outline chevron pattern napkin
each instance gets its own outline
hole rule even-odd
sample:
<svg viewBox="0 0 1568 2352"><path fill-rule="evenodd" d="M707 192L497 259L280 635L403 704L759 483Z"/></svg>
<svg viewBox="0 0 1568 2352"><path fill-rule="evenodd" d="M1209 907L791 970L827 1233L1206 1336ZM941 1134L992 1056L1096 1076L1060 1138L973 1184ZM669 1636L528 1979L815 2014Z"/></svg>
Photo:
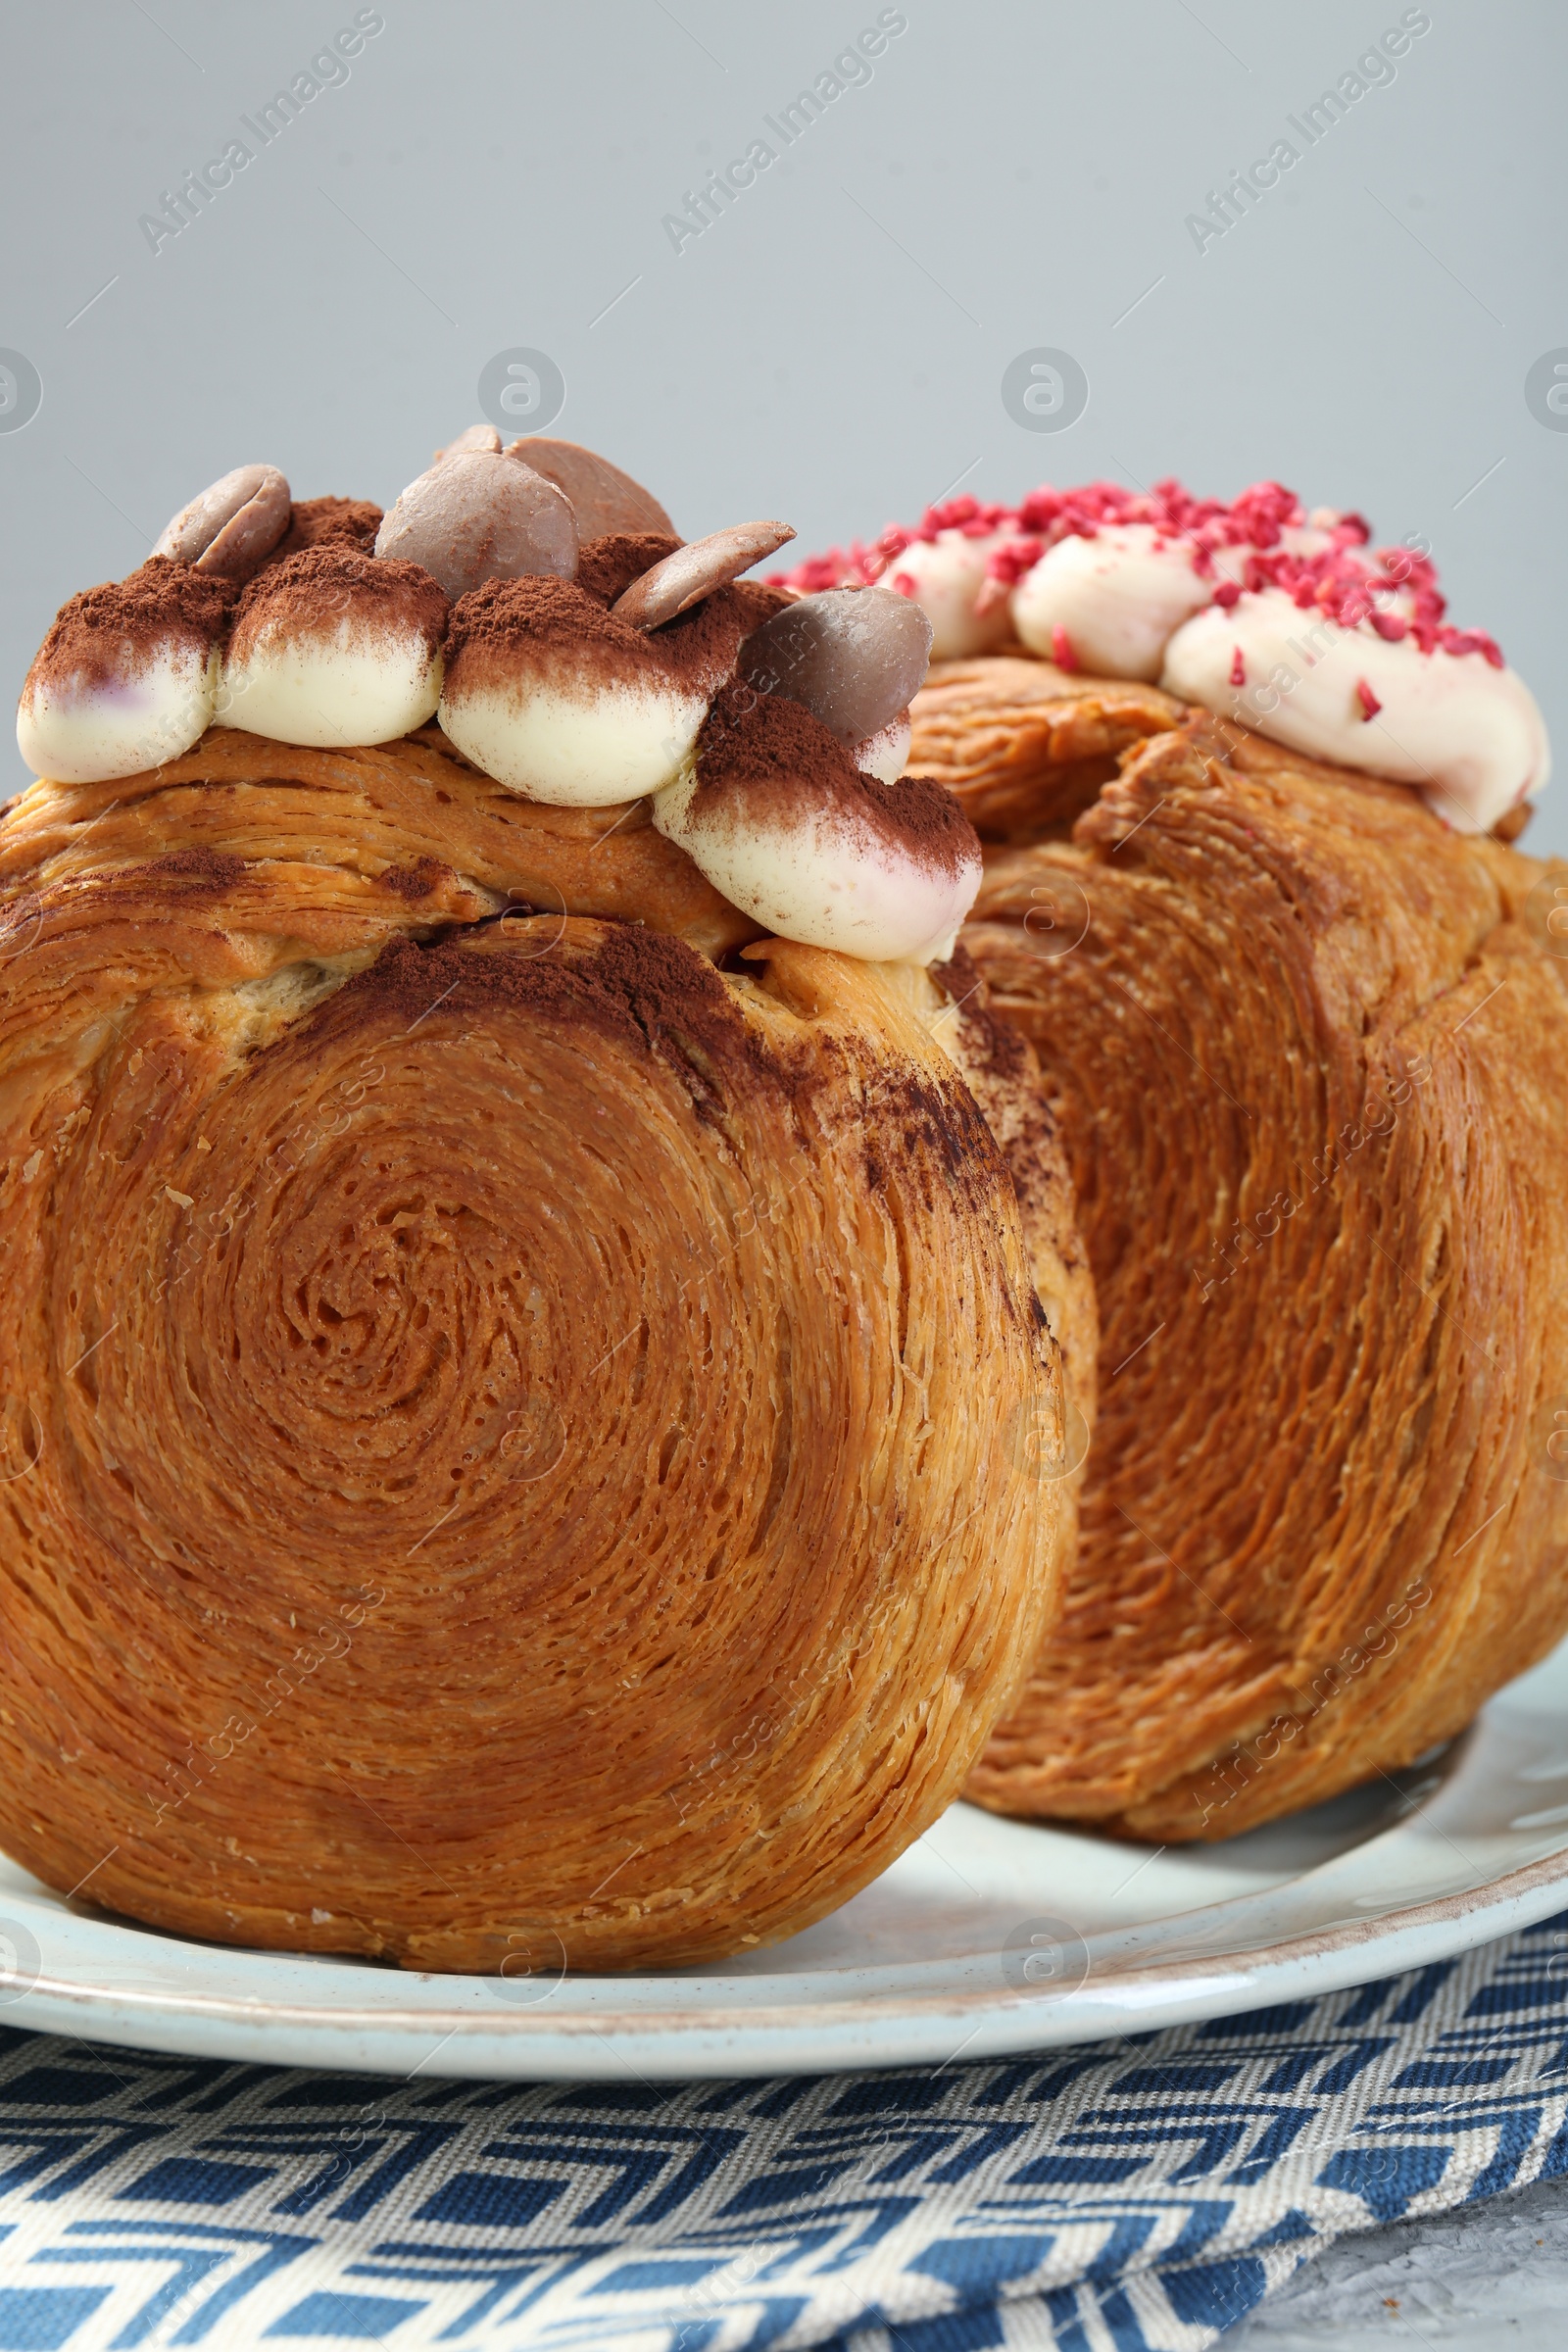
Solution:
<svg viewBox="0 0 1568 2352"><path fill-rule="evenodd" d="M1335 2236L1398 2216L1450 2207L1568 2168L1568 1913L1498 1943L1387 1982L1263 2012L1019 2060L867 2076L761 2082L525 2086L274 2072L0 2032L0 2352L101 2352L130 2346L364 2346L672 2352L829 2346L848 2352L965 2352L982 2347L1061 2347L1067 2352L1198 2352Z"/></svg>

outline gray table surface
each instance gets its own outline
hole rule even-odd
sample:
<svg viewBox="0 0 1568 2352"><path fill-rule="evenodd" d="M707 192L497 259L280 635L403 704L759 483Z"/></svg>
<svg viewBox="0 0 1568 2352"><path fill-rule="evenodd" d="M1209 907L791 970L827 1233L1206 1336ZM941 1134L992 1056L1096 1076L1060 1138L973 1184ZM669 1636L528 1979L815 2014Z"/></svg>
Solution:
<svg viewBox="0 0 1568 2352"><path fill-rule="evenodd" d="M1443 2215L1402 2222L1341 2239L1320 2258L1302 2266L1291 2282L1222 2339L1225 2352L1386 2352L1426 2344L1449 2352L1560 2352L1568 2345L1568 2176Z"/></svg>

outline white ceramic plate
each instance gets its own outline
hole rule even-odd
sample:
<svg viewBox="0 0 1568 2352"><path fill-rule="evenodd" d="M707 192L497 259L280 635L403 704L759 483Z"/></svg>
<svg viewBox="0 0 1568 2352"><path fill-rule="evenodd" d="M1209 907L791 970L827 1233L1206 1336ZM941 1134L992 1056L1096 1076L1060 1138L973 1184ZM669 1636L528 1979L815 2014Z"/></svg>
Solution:
<svg viewBox="0 0 1568 2352"><path fill-rule="evenodd" d="M138 1929L56 1896L0 1857L0 2020L11 2025L189 2055L391 2074L523 2079L685 2079L949 2063L1150 2029L1313 1995L1422 1965L1568 1908L1568 1646L1494 1699L1470 1733L1428 1765L1223 1845L1149 1852L1102 1838L1007 1822L958 1804L868 1890L807 1934L724 1966L637 1977L469 1979L203 1945Z"/></svg>

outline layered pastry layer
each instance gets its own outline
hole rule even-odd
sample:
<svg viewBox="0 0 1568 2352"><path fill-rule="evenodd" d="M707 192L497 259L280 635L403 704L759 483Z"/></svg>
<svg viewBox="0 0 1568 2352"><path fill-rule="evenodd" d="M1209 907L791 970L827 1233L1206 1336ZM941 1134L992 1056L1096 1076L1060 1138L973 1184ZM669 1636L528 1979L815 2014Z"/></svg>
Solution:
<svg viewBox="0 0 1568 2352"><path fill-rule="evenodd" d="M1159 1842L1226 1838L1409 1765L1465 1727L1491 1692L1546 1652L1568 1628L1568 1486L1552 1456L1568 1384L1568 1216L1559 1173L1568 1151L1568 967L1550 926L1568 893L1568 869L1447 828L1396 785L1315 762L1208 716L1161 717L1158 693L1085 682L1079 732L1061 699L1031 713L1037 782L996 796L985 884L962 936L1000 1009L1036 1044L1068 1149L1102 1324L1099 1404L1066 1609L1015 1708L996 1732L968 1793L1000 1811L1069 1819ZM1117 774L1066 831L1058 817L1079 784L1050 772L1048 717L1067 757L1113 724L1128 737ZM940 712L951 773L970 728L968 796L976 795L992 717L972 679ZM1035 840L1029 791L1058 820Z"/></svg>

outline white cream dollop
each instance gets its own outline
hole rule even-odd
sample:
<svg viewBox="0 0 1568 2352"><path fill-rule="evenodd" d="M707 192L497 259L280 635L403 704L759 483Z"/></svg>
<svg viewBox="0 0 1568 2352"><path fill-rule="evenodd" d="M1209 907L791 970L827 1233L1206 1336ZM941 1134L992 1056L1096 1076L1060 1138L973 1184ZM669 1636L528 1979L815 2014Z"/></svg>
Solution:
<svg viewBox="0 0 1568 2352"><path fill-rule="evenodd" d="M990 652L1008 638L1010 630L1005 595L998 595L983 611L978 608L988 588L987 561L1007 535L1000 532L970 536L956 528L941 530L932 541L914 540L890 562L882 583L913 597L932 623L931 660L962 659Z"/></svg>
<svg viewBox="0 0 1568 2352"><path fill-rule="evenodd" d="M856 767L885 783L894 783L903 776L907 766L912 731L910 712L906 708L872 733L850 747L850 754Z"/></svg>
<svg viewBox="0 0 1568 2352"><path fill-rule="evenodd" d="M441 687L441 660L419 630L385 627L370 629L346 616L331 633L291 631L282 621L265 623L244 650L225 661L214 714L214 723L244 729L275 741L312 748L369 746L395 739L427 722L435 714Z"/></svg>
<svg viewBox="0 0 1568 2352"><path fill-rule="evenodd" d="M1014 588L1011 599L1013 624L1020 642L1045 659L1059 659L1064 647L1075 664L1100 675L1151 681L1158 677L1168 638L1190 615L1209 603L1220 578L1239 578L1247 550L1228 547L1215 552L1212 570L1201 575L1195 566L1197 551L1189 540L1160 533L1152 524L1103 524L1093 537L1067 535L1051 547Z"/></svg>
<svg viewBox="0 0 1568 2352"><path fill-rule="evenodd" d="M213 718L219 673L219 652L173 637L139 655L124 674L105 680L71 675L51 682L30 673L19 705L17 730L18 748L35 774L70 783L93 782L138 773L179 757L197 742Z"/></svg>
<svg viewBox="0 0 1568 2352"><path fill-rule="evenodd" d="M646 797L671 782L691 751L709 706L703 694L651 684L614 682L555 685L535 674L503 683L478 685L443 695L438 714L444 731L469 760L509 790L554 806L600 807Z"/></svg>
<svg viewBox="0 0 1568 2352"><path fill-rule="evenodd" d="M1187 621L1169 640L1161 683L1171 693L1203 705L1317 760L1353 767L1420 788L1433 810L1461 832L1486 832L1520 800L1540 790L1550 773L1545 724L1532 694L1513 670L1493 665L1482 653L1421 652L1412 636L1385 640L1367 622L1346 627L1313 611L1302 611L1283 589L1245 594L1231 610L1210 607Z"/></svg>
<svg viewBox="0 0 1568 2352"><path fill-rule="evenodd" d="M927 963L950 956L983 875L978 852L948 869L882 828L874 833L848 810L820 801L781 814L775 807L755 808L731 801L706 812L696 803L699 787L695 764L654 800L654 826L687 852L707 879L734 905L780 936L866 960Z"/></svg>

